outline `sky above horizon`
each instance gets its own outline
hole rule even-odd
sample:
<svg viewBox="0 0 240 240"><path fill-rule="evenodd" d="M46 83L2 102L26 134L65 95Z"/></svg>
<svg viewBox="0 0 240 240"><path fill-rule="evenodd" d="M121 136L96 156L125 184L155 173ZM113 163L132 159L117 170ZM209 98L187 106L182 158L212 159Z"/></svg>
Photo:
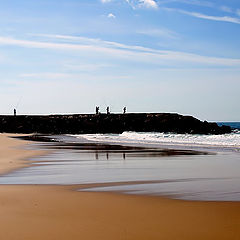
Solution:
<svg viewBox="0 0 240 240"><path fill-rule="evenodd" d="M0 102L0 114L12 114L15 106L19 114L89 113L94 112L96 105L100 106L100 111L104 112L108 105L112 112L122 112L122 107L127 106L127 112L176 112L195 116L202 120L217 121L240 121L240 113L238 105L240 101L240 5L239 0L123 0L20 0L0 1Z"/></svg>

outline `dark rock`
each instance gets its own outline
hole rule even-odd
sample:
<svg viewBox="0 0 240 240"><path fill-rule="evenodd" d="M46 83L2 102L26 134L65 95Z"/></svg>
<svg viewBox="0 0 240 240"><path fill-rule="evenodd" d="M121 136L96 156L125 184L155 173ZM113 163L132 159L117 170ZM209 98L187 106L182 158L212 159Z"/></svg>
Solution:
<svg viewBox="0 0 240 240"><path fill-rule="evenodd" d="M87 114L65 115L34 116L27 115L13 116L0 116L0 132L17 133L33 133L56 134L70 134L93 133L121 133L125 131L150 132L167 132L197 134L222 134L231 132L231 128L227 126L223 126L219 127L216 123L203 122L191 116L185 116L177 114L165 113L132 113L128 114Z"/></svg>

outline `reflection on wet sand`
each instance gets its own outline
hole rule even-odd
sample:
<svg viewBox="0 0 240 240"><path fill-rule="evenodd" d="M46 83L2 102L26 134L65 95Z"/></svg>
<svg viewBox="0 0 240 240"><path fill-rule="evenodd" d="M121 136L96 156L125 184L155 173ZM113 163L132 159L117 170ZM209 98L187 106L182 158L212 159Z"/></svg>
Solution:
<svg viewBox="0 0 240 240"><path fill-rule="evenodd" d="M95 153L95 159L98 160L99 160L99 153L97 150ZM111 154L110 156L108 152L106 152L106 158L108 161L111 157ZM124 153L122 153L122 159L125 160L126 160L126 154Z"/></svg>
<svg viewBox="0 0 240 240"><path fill-rule="evenodd" d="M240 200L239 186L240 184L240 175L238 170L240 167L239 154L230 152L216 154L199 151L149 148L87 143L76 143L50 142L48 143L38 143L38 147L40 147L54 150L51 154L33 159L34 163L29 167L7 175L0 179L0 184L45 184L84 185L95 184L95 188L89 188L88 191L119 191L134 194L144 194L165 195L174 197L187 199L212 200ZM116 183L126 183L124 184L114 184Z"/></svg>

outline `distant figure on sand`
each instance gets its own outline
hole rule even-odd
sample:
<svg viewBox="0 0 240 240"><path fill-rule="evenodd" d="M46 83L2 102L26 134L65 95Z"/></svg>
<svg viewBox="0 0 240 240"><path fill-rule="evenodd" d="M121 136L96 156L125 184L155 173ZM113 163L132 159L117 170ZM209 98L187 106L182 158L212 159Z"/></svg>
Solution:
<svg viewBox="0 0 240 240"><path fill-rule="evenodd" d="M99 114L99 108L100 107L96 106L96 114Z"/></svg>
<svg viewBox="0 0 240 240"><path fill-rule="evenodd" d="M14 109L14 116L16 116L16 109Z"/></svg>
<svg viewBox="0 0 240 240"><path fill-rule="evenodd" d="M124 107L123 110L123 114L126 114L126 107Z"/></svg>
<svg viewBox="0 0 240 240"><path fill-rule="evenodd" d="M108 115L109 113L110 115L110 110L109 105L106 109Z"/></svg>

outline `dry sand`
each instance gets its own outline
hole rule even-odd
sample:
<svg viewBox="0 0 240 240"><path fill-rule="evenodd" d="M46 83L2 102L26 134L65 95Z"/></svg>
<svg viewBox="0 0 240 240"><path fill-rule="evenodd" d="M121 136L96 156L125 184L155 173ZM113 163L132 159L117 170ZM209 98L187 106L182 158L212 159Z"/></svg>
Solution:
<svg viewBox="0 0 240 240"><path fill-rule="evenodd" d="M224 239L229 240L240 240L240 203L236 202L197 202L173 200L158 197L136 196L108 193L89 193L72 191L73 186L0 186L0 239L7 240L73 240L77 239L88 240L116 240L120 239L133 240L188 240L220 240ZM24 162L16 160L31 156L34 153L15 148L25 142L13 139L7 139L6 136L0 135L1 153L0 164L4 163L0 168L3 173L5 167L7 171L22 166Z"/></svg>

